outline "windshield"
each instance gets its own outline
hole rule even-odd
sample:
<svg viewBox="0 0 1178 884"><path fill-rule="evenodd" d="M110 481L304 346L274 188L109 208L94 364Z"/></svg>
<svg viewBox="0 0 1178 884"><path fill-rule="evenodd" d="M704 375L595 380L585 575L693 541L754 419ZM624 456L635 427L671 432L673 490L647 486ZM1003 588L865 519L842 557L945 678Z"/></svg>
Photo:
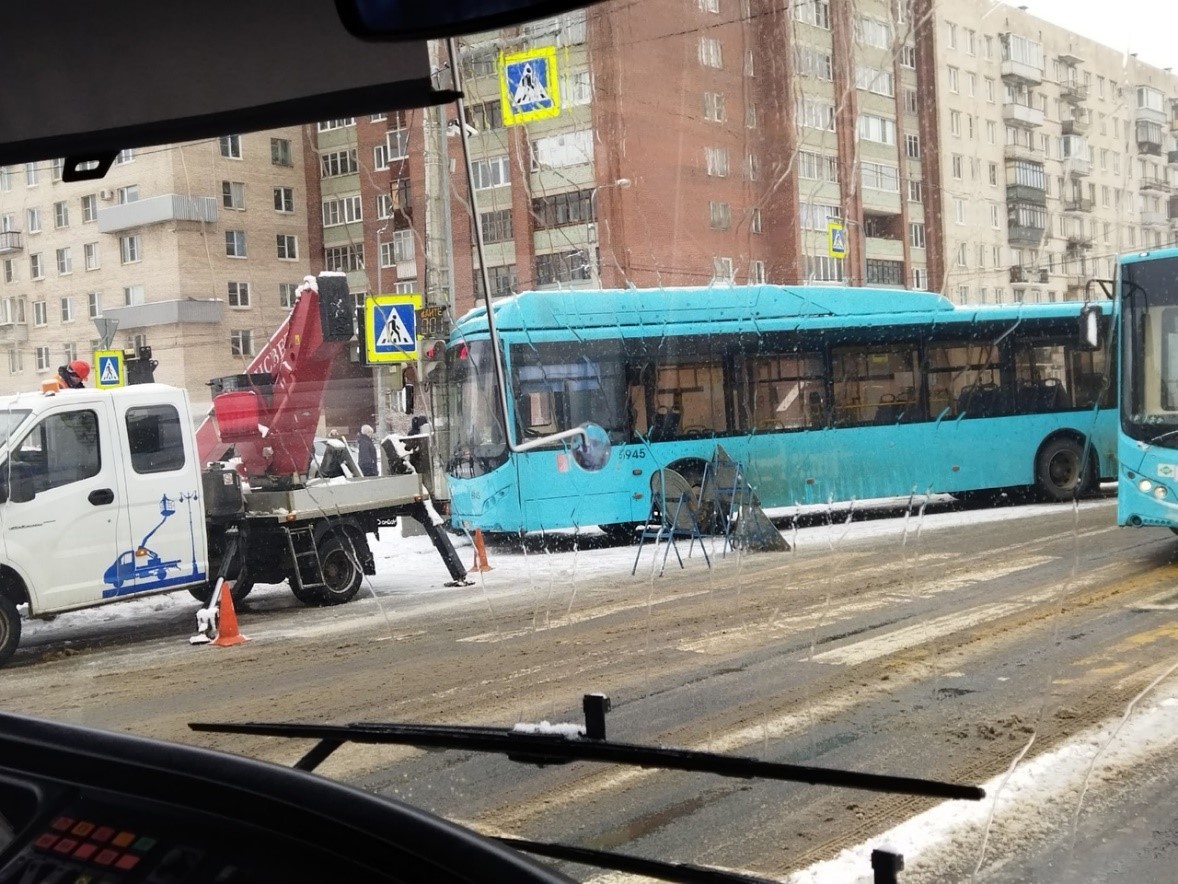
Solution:
<svg viewBox="0 0 1178 884"><path fill-rule="evenodd" d="M1178 787L1178 594L1178 249L1178 5L1130 0L1100 8L1095 36L1080 24L1093 2L918 0L605 0L579 8L537 2L540 19L446 39L346 43L377 72L361 83L326 45L347 34L334 4L191 4L189 22L217 21L216 39L156 34L157 16L136 0L99 57L127 61L164 46L165 60L122 80L73 74L76 50L95 43L62 15L52 61L5 82L6 97L37 83L45 156L0 152L0 391L14 407L0 413L0 880L23 880L7 864L60 818L155 839L130 877L163 881L159 803L204 800L205 789L149 777L148 814L97 820L92 794L131 782L73 783L71 810L19 798L4 754L5 711L159 739L294 768L446 819L512 852L560 843L583 852L536 860L578 882L683 879L696 867L791 884L872 880L874 850L903 854L902 881L1170 880ZM255 810L252 786L169 832L196 851L252 849L271 858L331 836L327 852L397 874L416 866L354 850L345 800L329 830ZM127 112L174 96L228 109L209 138L162 123L123 145ZM190 723L469 726L457 747L430 731L352 729L362 740L190 728ZM61 133L91 128L102 177L78 180ZM252 88L296 83L306 80L307 118L293 121ZM235 807L252 816L223 838L214 820ZM60 370L81 364L84 389L59 389ZM413 827L386 827L426 853L435 847ZM294 32L303 5L322 17L312 33ZM92 116L53 100L93 94ZM70 851L71 876L104 877ZM277 45L285 66L247 67ZM1118 278L1116 301L1088 282ZM479 8L491 0L405 6ZM185 852L207 881L220 871ZM316 790L279 804L305 810Z"/></svg>
<svg viewBox="0 0 1178 884"><path fill-rule="evenodd" d="M1168 447L1178 447L1178 381L1178 257L1144 262L1126 262L1122 268L1121 299L1126 342L1122 373L1122 418L1127 433L1135 439Z"/></svg>

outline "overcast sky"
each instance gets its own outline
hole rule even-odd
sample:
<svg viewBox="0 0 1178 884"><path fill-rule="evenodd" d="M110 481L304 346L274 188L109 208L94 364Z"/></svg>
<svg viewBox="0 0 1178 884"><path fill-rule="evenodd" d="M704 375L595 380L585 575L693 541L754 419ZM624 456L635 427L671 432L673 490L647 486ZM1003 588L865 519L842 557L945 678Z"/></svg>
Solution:
<svg viewBox="0 0 1178 884"><path fill-rule="evenodd" d="M1172 66L1178 71L1178 3L1173 0L1006 0L1010 5L1027 7L1029 13L1121 51L1137 52L1141 61L1163 68Z"/></svg>

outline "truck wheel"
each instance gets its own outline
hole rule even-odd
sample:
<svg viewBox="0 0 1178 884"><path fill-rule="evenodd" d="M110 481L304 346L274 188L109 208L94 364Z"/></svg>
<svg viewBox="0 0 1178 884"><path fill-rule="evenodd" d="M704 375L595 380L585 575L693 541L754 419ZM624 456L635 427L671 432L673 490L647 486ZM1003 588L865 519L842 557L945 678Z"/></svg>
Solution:
<svg viewBox="0 0 1178 884"><path fill-rule="evenodd" d="M295 593L299 600L310 605L335 605L344 603L352 599L359 590L363 579L363 573L358 560L360 553L353 541L346 535L333 531L323 536L318 543L318 553L325 586Z"/></svg>
<svg viewBox="0 0 1178 884"><path fill-rule="evenodd" d="M21 619L15 603L7 596L0 592L0 665L5 664L13 655L19 643L21 632Z"/></svg>
<svg viewBox="0 0 1178 884"><path fill-rule="evenodd" d="M244 583L230 580L231 586L231 596L235 605L244 601L254 587L253 581ZM212 597L212 593L215 587L215 579L201 586L189 587L189 591L192 596L206 606Z"/></svg>
<svg viewBox="0 0 1178 884"><path fill-rule="evenodd" d="M1083 463L1083 448L1081 444L1070 438L1058 438L1047 443L1037 455L1035 472L1037 485L1041 493L1050 501L1061 502L1084 496L1091 488L1093 471L1091 464Z"/></svg>

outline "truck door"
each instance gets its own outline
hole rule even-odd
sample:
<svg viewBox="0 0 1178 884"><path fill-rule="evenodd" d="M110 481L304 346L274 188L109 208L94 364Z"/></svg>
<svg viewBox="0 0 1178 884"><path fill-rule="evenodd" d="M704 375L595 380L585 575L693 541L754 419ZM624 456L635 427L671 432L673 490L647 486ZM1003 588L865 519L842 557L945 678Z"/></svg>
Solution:
<svg viewBox="0 0 1178 884"><path fill-rule="evenodd" d="M186 405L182 400L150 402L140 398L114 398L119 439L127 461L124 467L130 543L113 559L105 577L107 596L119 596L204 583L207 578L207 548L203 502L200 497L200 480Z"/></svg>
<svg viewBox="0 0 1178 884"><path fill-rule="evenodd" d="M122 509L124 498L111 403L103 400L71 403L63 395L61 404L46 412L13 446L0 469L6 494L2 504L7 560L26 579L35 614L94 604L103 598L103 573L126 542L127 521Z"/></svg>

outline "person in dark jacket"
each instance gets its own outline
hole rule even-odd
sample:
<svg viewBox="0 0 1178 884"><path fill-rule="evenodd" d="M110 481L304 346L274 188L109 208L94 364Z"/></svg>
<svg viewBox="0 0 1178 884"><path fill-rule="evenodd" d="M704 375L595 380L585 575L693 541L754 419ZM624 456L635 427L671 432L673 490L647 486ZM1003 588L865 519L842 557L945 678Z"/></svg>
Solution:
<svg viewBox="0 0 1178 884"><path fill-rule="evenodd" d="M376 448L374 440L374 428L366 423L361 429L357 442L358 454L358 465L363 476L378 476L378 466Z"/></svg>

